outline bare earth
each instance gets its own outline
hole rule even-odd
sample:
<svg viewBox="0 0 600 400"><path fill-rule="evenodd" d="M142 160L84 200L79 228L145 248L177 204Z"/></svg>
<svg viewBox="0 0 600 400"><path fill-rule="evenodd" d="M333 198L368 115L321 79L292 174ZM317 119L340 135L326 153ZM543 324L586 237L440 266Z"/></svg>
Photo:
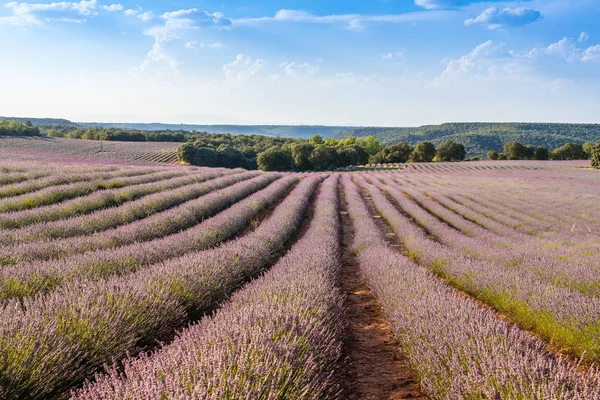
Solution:
<svg viewBox="0 0 600 400"><path fill-rule="evenodd" d="M345 303L349 328L345 351L348 362L348 381L346 389L350 400L360 400L425 399L414 375L400 349L383 315L381 306L359 274L358 264L350 248L353 236L352 224L347 212L342 211L341 215L343 239L343 265L341 273L341 288L347 296ZM342 210L346 209L344 198L342 197Z"/></svg>

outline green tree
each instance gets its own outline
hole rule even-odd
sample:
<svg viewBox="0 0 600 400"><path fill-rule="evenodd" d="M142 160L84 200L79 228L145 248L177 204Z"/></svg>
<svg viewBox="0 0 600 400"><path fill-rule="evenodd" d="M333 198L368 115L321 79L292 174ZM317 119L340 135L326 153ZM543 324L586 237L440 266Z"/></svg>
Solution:
<svg viewBox="0 0 600 400"><path fill-rule="evenodd" d="M533 157L533 154L531 154L531 150L522 144L515 141L511 141L504 144L504 152L508 157L509 159L514 160L521 160L528 159L530 156Z"/></svg>
<svg viewBox="0 0 600 400"><path fill-rule="evenodd" d="M383 147L379 141L372 136L368 136L362 141L361 146L369 155L373 155L378 153L382 148Z"/></svg>
<svg viewBox="0 0 600 400"><path fill-rule="evenodd" d="M448 161L461 161L465 159L466 153L464 145L458 143L451 140L447 140L440 145L437 150L436 155L436 159L441 162Z"/></svg>
<svg viewBox="0 0 600 400"><path fill-rule="evenodd" d="M325 140L324 145L327 146L332 147L336 147L338 145L338 141L337 140L332 138L329 138Z"/></svg>
<svg viewBox="0 0 600 400"><path fill-rule="evenodd" d="M546 147L542 146L538 146L536 149L535 154L535 159L538 160L548 160L550 155L548 150Z"/></svg>
<svg viewBox="0 0 600 400"><path fill-rule="evenodd" d="M401 142L384 148L378 153L370 157L369 162L377 164L378 163L406 163L409 159L414 149L409 143L405 142Z"/></svg>
<svg viewBox="0 0 600 400"><path fill-rule="evenodd" d="M369 156L367 152L361 147L357 145L351 145L353 146L336 147L337 161L337 166L342 167L353 165L360 165L365 164L369 161Z"/></svg>
<svg viewBox="0 0 600 400"><path fill-rule="evenodd" d="M314 146L309 143L295 143L291 145L291 156L294 163L295 169L301 171L305 171L315 169L310 159L311 154L314 150Z"/></svg>
<svg viewBox="0 0 600 400"><path fill-rule="evenodd" d="M556 160L583 160L587 159L587 156L583 149L583 147L581 144L573 143L566 143L566 144L552 151L552 158Z"/></svg>
<svg viewBox="0 0 600 400"><path fill-rule="evenodd" d="M412 153L410 159L411 162L431 162L436 154L436 149L433 143L429 142L422 142L417 144Z"/></svg>
<svg viewBox="0 0 600 400"><path fill-rule="evenodd" d="M322 136L318 134L313 135L308 141L311 144L316 145L320 145L324 143Z"/></svg>
<svg viewBox="0 0 600 400"><path fill-rule="evenodd" d="M336 148L325 146L316 146L311 155L309 159L314 167L314 169L319 171L332 170L338 167L337 158Z"/></svg>
<svg viewBox="0 0 600 400"><path fill-rule="evenodd" d="M593 147L594 147L593 143L589 142L585 142L582 147L583 147L583 151L585 152L588 159L591 159Z"/></svg>
<svg viewBox="0 0 600 400"><path fill-rule="evenodd" d="M591 164L593 168L600 169L600 139L596 144L596 145L592 147L591 154Z"/></svg>
<svg viewBox="0 0 600 400"><path fill-rule="evenodd" d="M509 159L507 155L503 153L499 153L498 156L498 160L507 160Z"/></svg>
<svg viewBox="0 0 600 400"><path fill-rule="evenodd" d="M293 161L291 155L279 147L278 146L274 146L257 155L257 163L258 169L266 171L287 171L292 169Z"/></svg>
<svg viewBox="0 0 600 400"><path fill-rule="evenodd" d="M487 156L488 160L498 160L499 154L494 150L490 150L489 152L488 150Z"/></svg>

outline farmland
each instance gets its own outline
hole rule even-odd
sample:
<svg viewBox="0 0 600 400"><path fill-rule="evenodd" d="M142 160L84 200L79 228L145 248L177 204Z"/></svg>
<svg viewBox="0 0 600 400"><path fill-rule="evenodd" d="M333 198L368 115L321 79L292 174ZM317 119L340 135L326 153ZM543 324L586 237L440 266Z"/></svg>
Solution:
<svg viewBox="0 0 600 400"><path fill-rule="evenodd" d="M394 398L477 399L600 399L600 206L600 174L588 168L590 162L510 161L406 164L405 168L342 173L289 173L165 165L176 144L154 143L104 143L103 154L83 140L7 138L0 163L0 398L14 399L381 399Z"/></svg>

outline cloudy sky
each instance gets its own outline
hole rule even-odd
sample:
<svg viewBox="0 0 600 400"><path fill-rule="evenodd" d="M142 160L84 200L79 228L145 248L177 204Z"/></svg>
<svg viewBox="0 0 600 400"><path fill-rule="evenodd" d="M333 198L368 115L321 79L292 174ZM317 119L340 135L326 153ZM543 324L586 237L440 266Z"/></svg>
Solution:
<svg viewBox="0 0 600 400"><path fill-rule="evenodd" d="M408 126L455 121L521 121L600 122L600 0L477 1L473 0L348 0L343 2L315 0L293 1L238 0L204 1L178 0L141 2L92 0L76 2L0 2L0 116L63 117L78 121L293 124Z"/></svg>

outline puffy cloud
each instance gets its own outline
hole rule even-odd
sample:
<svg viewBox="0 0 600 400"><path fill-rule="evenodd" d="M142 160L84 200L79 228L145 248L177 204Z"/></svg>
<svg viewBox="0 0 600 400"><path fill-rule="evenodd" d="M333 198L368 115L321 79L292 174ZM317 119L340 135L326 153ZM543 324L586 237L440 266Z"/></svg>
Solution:
<svg viewBox="0 0 600 400"><path fill-rule="evenodd" d="M444 71L434 80L433 85L439 85L446 84L458 79L494 79L499 72L510 70L512 59L511 54L504 49L504 44L495 42L491 40L477 46L469 53L457 59L453 59L448 62Z"/></svg>
<svg viewBox="0 0 600 400"><path fill-rule="evenodd" d="M257 75L262 69L266 63L266 61L262 59L253 60L248 56L244 54L238 54L234 61L223 66L223 70L227 79L234 82L243 82L253 76Z"/></svg>
<svg viewBox="0 0 600 400"><path fill-rule="evenodd" d="M123 10L123 6L120 4L112 4L110 5L103 5L102 8L106 11L112 12L121 11Z"/></svg>
<svg viewBox="0 0 600 400"><path fill-rule="evenodd" d="M313 65L306 63L289 62L285 62L280 64L281 67L283 67L287 75L295 75L299 73L308 75L312 75L316 74L319 70L319 65Z"/></svg>
<svg viewBox="0 0 600 400"><path fill-rule="evenodd" d="M582 51L578 48L574 38L565 37L558 42L550 44L548 47L542 49L541 52L548 55L557 56L561 57L565 59L570 62L576 61L580 60Z"/></svg>
<svg viewBox="0 0 600 400"><path fill-rule="evenodd" d="M510 27L524 26L539 20L543 17L540 12L530 8L525 7L500 9L491 7L487 9L475 18L467 19L464 23L467 25L481 25L489 29L496 29Z"/></svg>
<svg viewBox="0 0 600 400"><path fill-rule="evenodd" d="M399 14L375 15L349 14L343 14L319 16L303 11L295 10L281 9L272 17L241 18L241 19L232 20L233 25L249 25L270 22L291 22L321 24L342 24L351 29L360 29L369 23L409 23L421 21L430 21L439 19L445 11L433 12L418 12Z"/></svg>
<svg viewBox="0 0 600 400"><path fill-rule="evenodd" d="M583 53L581 60L583 62L600 62L600 44L598 45L592 46L586 49Z"/></svg>
<svg viewBox="0 0 600 400"><path fill-rule="evenodd" d="M186 49L187 48L191 49L206 48L204 47L213 48L220 48L225 46L221 42L217 42L206 44L200 42L194 41L190 41L185 44Z"/></svg>
<svg viewBox="0 0 600 400"><path fill-rule="evenodd" d="M143 21L149 21L153 19L154 15L152 11L146 11L145 13L141 7L136 10L132 9L128 9L123 12L127 16L134 16Z"/></svg>
<svg viewBox="0 0 600 400"><path fill-rule="evenodd" d="M65 2L67 1L48 3L28 3L10 2L6 3L5 7L11 10L13 15L4 17L0 17L0 24L5 24L17 26L23 26L40 24L44 21L81 22L85 22L85 19L71 17L75 14L84 17L96 15L95 11L97 4L96 0L84 0L77 2Z"/></svg>
<svg viewBox="0 0 600 400"><path fill-rule="evenodd" d="M415 4L422 7L426 9L445 9L456 8L468 5L472 3L484 2L488 2L505 1L503 0L414 0Z"/></svg>

